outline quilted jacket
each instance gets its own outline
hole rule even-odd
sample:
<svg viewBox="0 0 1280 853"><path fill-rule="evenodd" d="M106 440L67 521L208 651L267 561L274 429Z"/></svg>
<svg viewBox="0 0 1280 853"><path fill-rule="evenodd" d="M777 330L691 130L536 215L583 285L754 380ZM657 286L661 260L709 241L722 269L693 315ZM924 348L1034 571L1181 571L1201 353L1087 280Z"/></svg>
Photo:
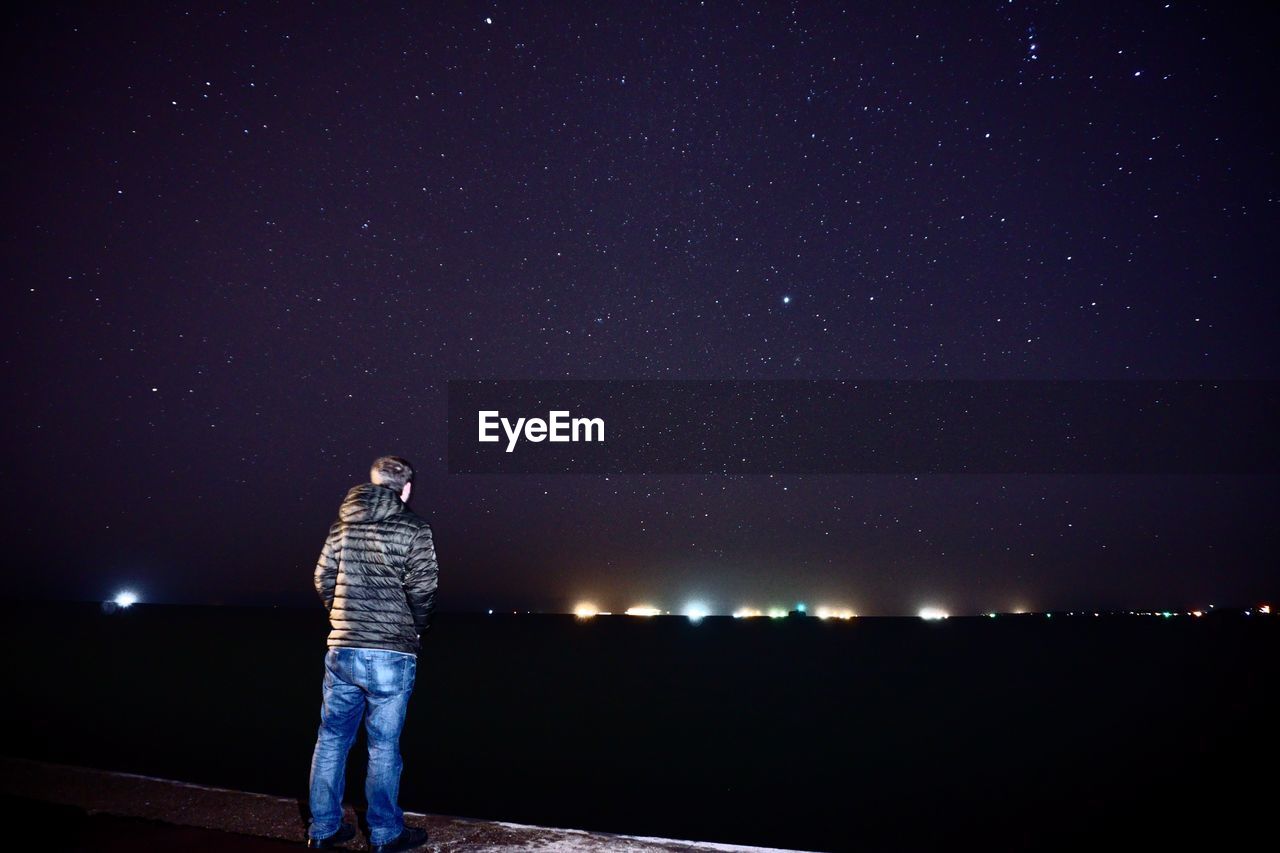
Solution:
<svg viewBox="0 0 1280 853"><path fill-rule="evenodd" d="M338 519L331 527L314 572L314 586L328 612L331 626L328 646L388 649L416 654L421 635L430 624L437 589L438 565L431 530L427 522L408 509L396 491L384 486L368 483L351 488L340 508Z"/></svg>

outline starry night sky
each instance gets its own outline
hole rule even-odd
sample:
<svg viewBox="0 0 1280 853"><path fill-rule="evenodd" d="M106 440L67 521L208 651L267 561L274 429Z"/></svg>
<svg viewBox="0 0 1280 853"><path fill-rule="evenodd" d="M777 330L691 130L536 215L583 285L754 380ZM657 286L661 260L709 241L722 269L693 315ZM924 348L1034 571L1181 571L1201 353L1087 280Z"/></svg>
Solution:
<svg viewBox="0 0 1280 853"><path fill-rule="evenodd" d="M955 612L1018 608L1189 607L1276 594L1275 478L1066 476L449 476L445 463L445 381L452 379L1276 378L1274 10L1222 4L989 2L968 4L424 4L164 4L31 9L6 23L5 388L4 588L9 595L98 599L130 586L150 601L311 604L311 568L342 495L382 452L407 455L420 469L412 506L434 524L442 567L441 607L568 610L581 598L615 611L643 601L674 611L695 596L717 611L809 601L879 615L941 604Z"/></svg>

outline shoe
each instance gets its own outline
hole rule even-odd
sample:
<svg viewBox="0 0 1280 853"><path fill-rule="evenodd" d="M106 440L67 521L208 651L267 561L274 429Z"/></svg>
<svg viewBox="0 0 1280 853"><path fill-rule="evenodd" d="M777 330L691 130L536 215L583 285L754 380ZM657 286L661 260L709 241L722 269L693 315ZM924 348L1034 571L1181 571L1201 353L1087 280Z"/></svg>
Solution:
<svg viewBox="0 0 1280 853"><path fill-rule="evenodd" d="M355 827L348 823L342 823L336 833L323 839L317 839L308 837L306 846L310 849L323 849L333 847L351 840L355 837L356 833Z"/></svg>
<svg viewBox="0 0 1280 853"><path fill-rule="evenodd" d="M371 848L374 853L396 853L413 849L426 844L428 840L428 830L406 826L398 837L382 845L372 845Z"/></svg>

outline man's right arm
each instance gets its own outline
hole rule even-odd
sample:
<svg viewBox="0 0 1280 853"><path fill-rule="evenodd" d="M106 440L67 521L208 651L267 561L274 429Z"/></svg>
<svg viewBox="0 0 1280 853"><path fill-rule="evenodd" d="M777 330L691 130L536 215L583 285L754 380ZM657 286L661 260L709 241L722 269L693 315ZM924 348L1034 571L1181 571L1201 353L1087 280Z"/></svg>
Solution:
<svg viewBox="0 0 1280 853"><path fill-rule="evenodd" d="M405 594L417 633L421 635L429 626L435 603L438 580L438 566L432 534L429 526L424 525L415 536L410 546L404 583Z"/></svg>
<svg viewBox="0 0 1280 853"><path fill-rule="evenodd" d="M326 610L331 610L335 592L338 568L340 526L336 523L330 530L314 572L314 586Z"/></svg>

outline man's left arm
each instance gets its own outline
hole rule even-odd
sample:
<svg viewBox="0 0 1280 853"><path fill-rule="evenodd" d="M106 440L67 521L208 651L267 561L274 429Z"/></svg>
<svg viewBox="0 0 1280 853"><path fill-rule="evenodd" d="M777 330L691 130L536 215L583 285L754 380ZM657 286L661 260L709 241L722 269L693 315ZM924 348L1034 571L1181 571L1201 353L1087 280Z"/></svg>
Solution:
<svg viewBox="0 0 1280 853"><path fill-rule="evenodd" d="M326 610L331 610L333 603L335 592L339 561L338 557L340 528L336 523L330 530L314 571L314 586Z"/></svg>

